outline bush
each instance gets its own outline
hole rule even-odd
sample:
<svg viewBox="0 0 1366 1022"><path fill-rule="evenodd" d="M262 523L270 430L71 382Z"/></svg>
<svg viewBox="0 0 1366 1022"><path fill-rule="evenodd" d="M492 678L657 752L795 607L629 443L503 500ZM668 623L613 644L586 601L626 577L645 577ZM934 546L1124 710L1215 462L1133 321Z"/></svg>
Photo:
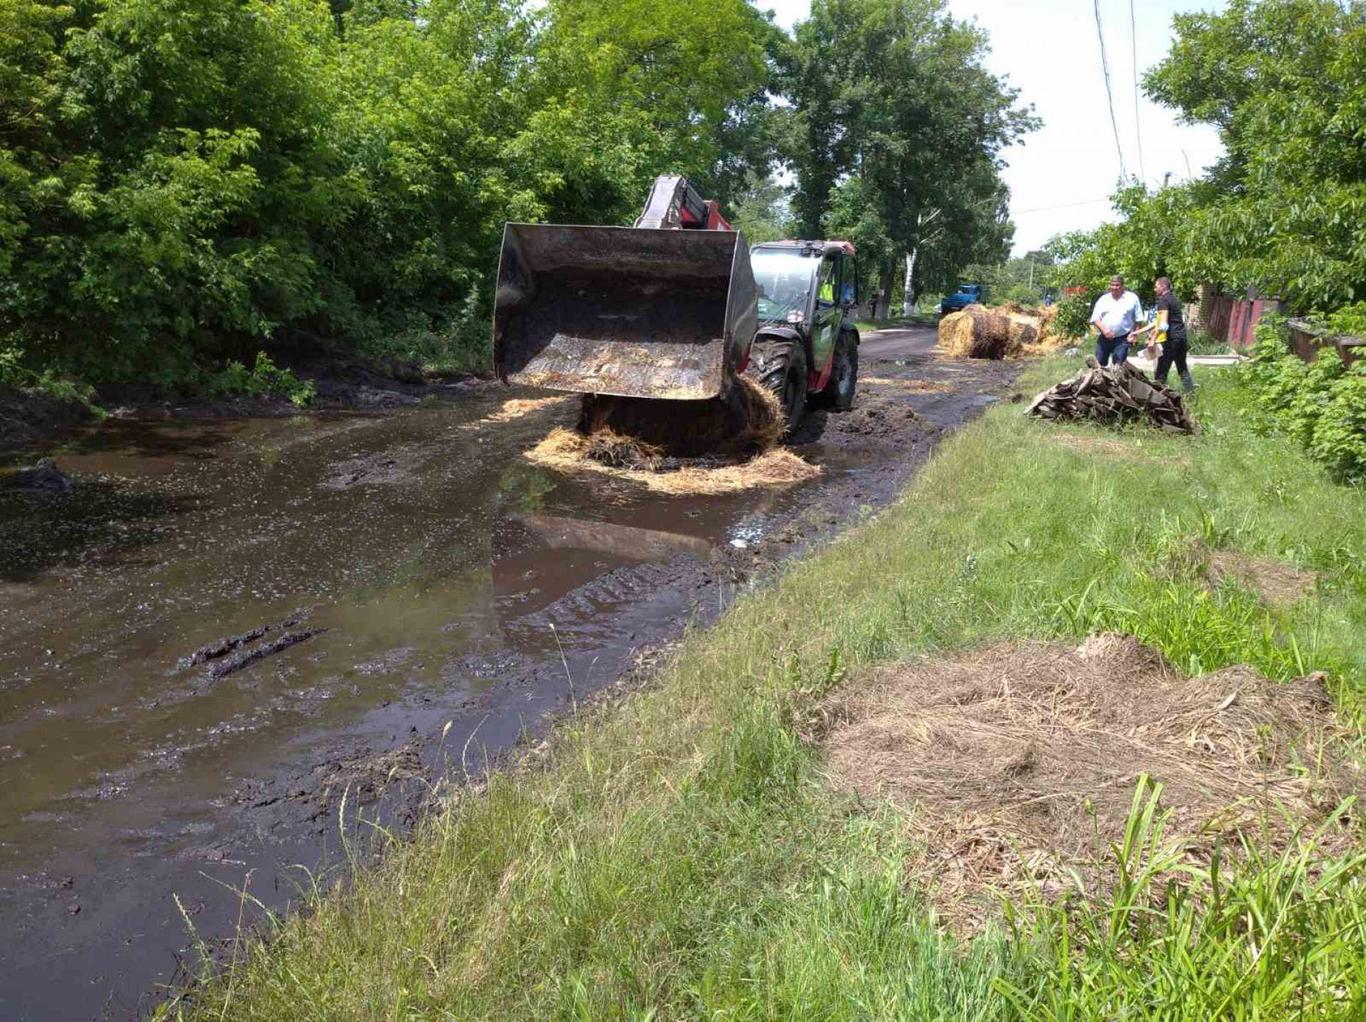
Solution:
<svg viewBox="0 0 1366 1022"><path fill-rule="evenodd" d="M1064 336L1071 338L1082 338L1087 333L1093 306L1098 295L1080 293L1067 296L1057 305L1057 315L1054 321L1054 328Z"/></svg>
<svg viewBox="0 0 1366 1022"><path fill-rule="evenodd" d="M248 371L243 363L234 360L228 362L224 368L209 379L208 388L213 393L221 395L245 395L253 397L276 396L288 398L296 407L305 407L311 403L317 391L313 380L302 381L289 370L276 366L271 358L264 352L258 352L253 370Z"/></svg>
<svg viewBox="0 0 1366 1022"><path fill-rule="evenodd" d="M1326 350L1315 362L1306 364L1288 349L1285 319L1278 316L1266 316L1258 326L1252 362L1242 370L1241 381L1252 390L1263 428L1277 428L1299 443L1339 481L1353 483L1366 480L1366 363L1356 362L1349 368ZM1323 323L1334 332L1348 332L1366 317L1366 305L1350 306L1326 318Z"/></svg>

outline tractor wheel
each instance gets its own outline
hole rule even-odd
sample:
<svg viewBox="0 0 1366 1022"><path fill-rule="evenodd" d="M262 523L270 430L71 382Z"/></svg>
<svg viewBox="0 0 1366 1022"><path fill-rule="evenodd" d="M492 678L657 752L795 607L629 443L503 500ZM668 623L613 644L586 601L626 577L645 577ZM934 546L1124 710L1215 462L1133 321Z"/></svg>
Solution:
<svg viewBox="0 0 1366 1022"><path fill-rule="evenodd" d="M759 383L777 396L786 422L784 436L789 437L794 433L805 412L808 380L807 365L804 348L799 341L787 341L767 345L763 364L759 372Z"/></svg>
<svg viewBox="0 0 1366 1022"><path fill-rule="evenodd" d="M822 394L829 407L837 411L845 411L852 408L857 384L858 364L858 339L856 334L848 331L842 331L838 338L834 355L831 375Z"/></svg>

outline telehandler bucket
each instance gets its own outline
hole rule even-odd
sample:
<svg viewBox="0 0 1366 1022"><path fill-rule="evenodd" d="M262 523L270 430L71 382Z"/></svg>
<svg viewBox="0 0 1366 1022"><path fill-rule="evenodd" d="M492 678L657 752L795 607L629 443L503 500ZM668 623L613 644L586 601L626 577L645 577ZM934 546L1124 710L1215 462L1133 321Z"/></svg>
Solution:
<svg viewBox="0 0 1366 1022"><path fill-rule="evenodd" d="M495 374L505 382L572 392L670 400L702 400L725 393L742 363L757 328L756 293L747 244L738 231L514 224L505 227L498 275L493 333Z"/></svg>

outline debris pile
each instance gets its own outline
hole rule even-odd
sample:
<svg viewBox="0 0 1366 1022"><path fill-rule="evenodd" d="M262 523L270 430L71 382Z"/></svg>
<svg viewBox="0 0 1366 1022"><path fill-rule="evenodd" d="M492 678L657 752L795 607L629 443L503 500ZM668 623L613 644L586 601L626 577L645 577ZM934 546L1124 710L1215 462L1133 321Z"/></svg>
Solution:
<svg viewBox="0 0 1366 1022"><path fill-rule="evenodd" d="M1359 793L1360 779L1337 750L1351 727L1338 719L1320 674L1286 684L1273 682L1247 667L1231 667L1199 678L1185 678L1170 669L1158 653L1130 636L1094 635L1075 650L1059 644L1003 644L953 659L913 662L882 669L835 693L822 708L829 724L822 739L837 786L906 810L911 826L925 834L924 850L908 866L931 881L940 909L951 922L977 927L992 912L992 892L1032 889L1048 896L1106 888L1115 874L1114 848L1123 838L1136 786L1144 776L1159 784L1167 834L1193 862L1206 861L1215 845L1237 850L1239 834L1280 849L1323 826L1325 845L1351 844L1353 823L1336 815L1344 800Z"/></svg>
<svg viewBox="0 0 1366 1022"><path fill-rule="evenodd" d="M1119 422L1144 417L1167 433L1187 433L1195 432L1195 423L1180 394L1153 380L1127 362L1101 368L1093 357L1088 357L1085 370L1038 395L1028 407L1027 414L1051 420L1089 419L1109 423Z"/></svg>

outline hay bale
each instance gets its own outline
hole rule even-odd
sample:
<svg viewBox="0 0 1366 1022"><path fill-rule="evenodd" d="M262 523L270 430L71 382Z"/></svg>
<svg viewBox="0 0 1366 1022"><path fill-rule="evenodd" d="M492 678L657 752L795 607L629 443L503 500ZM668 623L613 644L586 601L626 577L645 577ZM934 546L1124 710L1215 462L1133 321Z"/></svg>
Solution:
<svg viewBox="0 0 1366 1022"><path fill-rule="evenodd" d="M1038 323L1031 317L1012 313L1006 315L1008 323L1008 333L1007 354L1014 357L1021 355L1027 345L1032 345L1037 341L1038 333Z"/></svg>
<svg viewBox="0 0 1366 1022"><path fill-rule="evenodd" d="M961 357L999 359L1006 357L1010 350L1010 321L1005 315L988 309L980 304L974 303L961 311L941 318L938 330L938 345L949 354Z"/></svg>

